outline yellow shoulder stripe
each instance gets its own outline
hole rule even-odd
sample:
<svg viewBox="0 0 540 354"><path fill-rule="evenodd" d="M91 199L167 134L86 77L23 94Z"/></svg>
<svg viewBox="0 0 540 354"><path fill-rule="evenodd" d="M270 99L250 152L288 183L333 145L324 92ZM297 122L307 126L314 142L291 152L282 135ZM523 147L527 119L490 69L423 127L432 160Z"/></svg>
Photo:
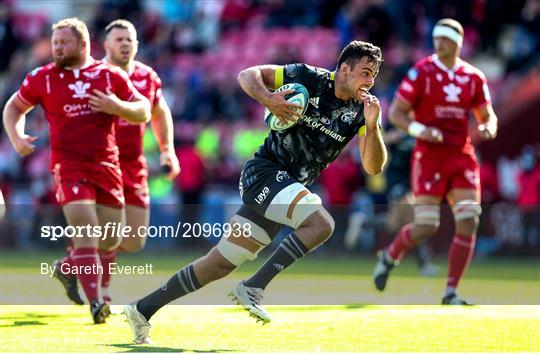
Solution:
<svg viewBox="0 0 540 354"><path fill-rule="evenodd" d="M275 70L274 81L274 89L276 89L282 86L283 85L284 77L284 68L282 65Z"/></svg>
<svg viewBox="0 0 540 354"><path fill-rule="evenodd" d="M332 80L332 82L335 78L335 73L337 72L334 71L332 72L331 72L330 76L330 80Z"/></svg>

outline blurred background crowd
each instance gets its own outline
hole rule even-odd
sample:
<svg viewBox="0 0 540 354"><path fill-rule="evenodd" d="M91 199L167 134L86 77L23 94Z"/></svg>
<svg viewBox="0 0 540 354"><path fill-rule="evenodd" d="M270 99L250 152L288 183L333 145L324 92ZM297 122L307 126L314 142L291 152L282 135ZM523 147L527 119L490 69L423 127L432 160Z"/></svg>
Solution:
<svg viewBox="0 0 540 354"><path fill-rule="evenodd" d="M493 142L482 142L472 133L482 162L481 173L484 210L477 251L481 254L540 254L540 130L538 120L540 116L540 0L287 0L126 0L78 1L0 0L0 107L15 92L29 71L50 61L50 25L60 18L76 16L88 23L93 43L92 56L103 58L102 39L105 26L114 19L125 18L135 23L140 44L137 59L155 68L163 82L163 91L174 117L176 146L183 172L175 182L169 183L159 169L157 147L149 128L144 143L151 172L152 224L175 224L179 220L206 222L225 222L223 206L239 206L238 181L243 164L263 141L267 133L263 120L263 108L241 91L235 77L241 69L255 64L303 62L333 70L341 48L352 39L368 40L382 48L384 61L373 92L381 101L385 112L401 79L413 63L432 52L431 31L435 22L443 17L452 17L464 24L465 34L462 57L486 73L500 125L499 137ZM0 246L26 248L52 246L39 238L39 225L64 222L55 203L49 168L47 123L40 109L35 109L27 118L27 130L40 137L36 151L23 160L14 152L5 134L0 134L0 185L8 205L8 217L1 227ZM371 251L391 237L384 227L390 189L390 171L380 176L365 176L352 142L349 150L327 169L313 188L334 211L338 226L333 239L325 249L332 252L345 248L344 235L361 235L359 241L349 245L348 249ZM435 250L446 247L451 237L451 221L439 231L444 235L433 240ZM183 243L179 240L150 240L149 248Z"/></svg>

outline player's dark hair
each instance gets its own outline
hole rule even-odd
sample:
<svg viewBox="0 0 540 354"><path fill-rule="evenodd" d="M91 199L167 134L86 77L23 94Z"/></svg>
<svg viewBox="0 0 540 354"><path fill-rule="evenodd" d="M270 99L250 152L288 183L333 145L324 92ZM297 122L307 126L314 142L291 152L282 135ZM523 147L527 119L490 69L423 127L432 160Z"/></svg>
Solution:
<svg viewBox="0 0 540 354"><path fill-rule="evenodd" d="M116 19L108 24L105 29L105 34L108 35L113 29L117 28L122 29L126 29L132 31L136 34L136 30L134 26L130 21L123 19Z"/></svg>
<svg viewBox="0 0 540 354"><path fill-rule="evenodd" d="M353 69L357 62L363 57L367 57L367 62L374 62L378 68L383 60L382 57L382 53L380 48L368 42L365 42L356 40L350 42L342 51L338 60L337 69L339 69L342 63L346 63Z"/></svg>

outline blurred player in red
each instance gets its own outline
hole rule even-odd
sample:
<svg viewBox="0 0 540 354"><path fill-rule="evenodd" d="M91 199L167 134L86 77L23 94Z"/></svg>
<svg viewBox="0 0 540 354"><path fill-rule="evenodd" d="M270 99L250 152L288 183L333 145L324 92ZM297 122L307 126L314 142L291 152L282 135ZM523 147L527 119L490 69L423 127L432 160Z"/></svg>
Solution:
<svg viewBox="0 0 540 354"><path fill-rule="evenodd" d="M457 295L456 288L474 252L475 237L481 211L480 200L479 168L468 132L469 111L473 112L478 124L478 130L483 139L493 139L497 132L497 118L493 110L486 79L481 71L459 58L464 32L460 23L451 19L438 20L432 34L436 53L421 60L411 68L401 83L389 111L390 120L396 126L418 139L413 153L411 178L414 197L414 222L403 227L390 245L381 253L373 273L374 281L378 290L384 290L391 269L400 262L405 252L437 233L440 217L440 204L446 199L451 204L457 229L448 256L448 281L442 304L469 304Z"/></svg>
<svg viewBox="0 0 540 354"><path fill-rule="evenodd" d="M168 170L167 178L172 181L180 173L180 166L174 150L173 133L173 122L171 112L162 94L162 83L155 71L150 67L134 59L138 48L137 34L135 28L131 22L124 20L115 20L108 25L105 30L106 38L104 44L107 56L102 60L109 64L120 68L127 73L136 89L150 101L151 109L151 125L161 152L159 164ZM120 153L120 164L124 186L125 206L125 223L133 230L131 235L123 238L119 250L126 252L138 252L145 246L146 238L144 234L139 235L137 231L141 226L148 227L149 221L149 207L148 170L143 150L143 137L146 125L134 125L123 119L119 119L116 124L116 138ZM108 290L110 275L105 271L102 284L104 299L110 301ZM100 255L102 263L110 263L115 261L116 249L109 253Z"/></svg>
<svg viewBox="0 0 540 354"><path fill-rule="evenodd" d="M5 107L3 119L5 128L12 145L22 157L33 152L36 138L24 133L24 117L36 105L42 105L50 126L51 168L55 181L56 197L70 226L79 226L77 237L73 237L73 267L61 267L55 263L55 275L62 278L71 298L75 300L76 282L74 274L78 276L90 305L94 323L103 323L110 312L109 306L103 301L101 294L101 280L102 272L98 252L108 252L118 247L121 239L111 232L111 227L120 223L124 201L122 180L115 137L114 125L119 115L135 124L146 122L150 117L150 106L148 100L135 89L128 77L121 69L113 68L90 57L90 43L88 29L83 22L75 18L68 18L53 24L52 43L53 63L37 68L27 75L20 89L10 98ZM96 227L107 237L96 238ZM92 230L85 229L88 224Z"/></svg>

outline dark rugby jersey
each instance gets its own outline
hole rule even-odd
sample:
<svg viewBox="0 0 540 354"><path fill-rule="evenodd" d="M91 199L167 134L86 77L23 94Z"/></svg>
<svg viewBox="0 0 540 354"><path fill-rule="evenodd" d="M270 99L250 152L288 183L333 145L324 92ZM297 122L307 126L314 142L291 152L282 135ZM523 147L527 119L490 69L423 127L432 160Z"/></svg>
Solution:
<svg viewBox="0 0 540 354"><path fill-rule="evenodd" d="M334 93L334 74L325 69L312 67L302 63L297 63L278 68L275 75L275 83L276 89L284 84L295 82L304 85L308 90L310 99L306 113L296 125L283 131L271 131L264 143L256 153L255 157L265 158L277 162L294 178L304 185L311 184L330 163L334 161L347 144L357 133L361 135L365 133L365 121L363 113L363 102L354 100L344 101L337 98Z"/></svg>

